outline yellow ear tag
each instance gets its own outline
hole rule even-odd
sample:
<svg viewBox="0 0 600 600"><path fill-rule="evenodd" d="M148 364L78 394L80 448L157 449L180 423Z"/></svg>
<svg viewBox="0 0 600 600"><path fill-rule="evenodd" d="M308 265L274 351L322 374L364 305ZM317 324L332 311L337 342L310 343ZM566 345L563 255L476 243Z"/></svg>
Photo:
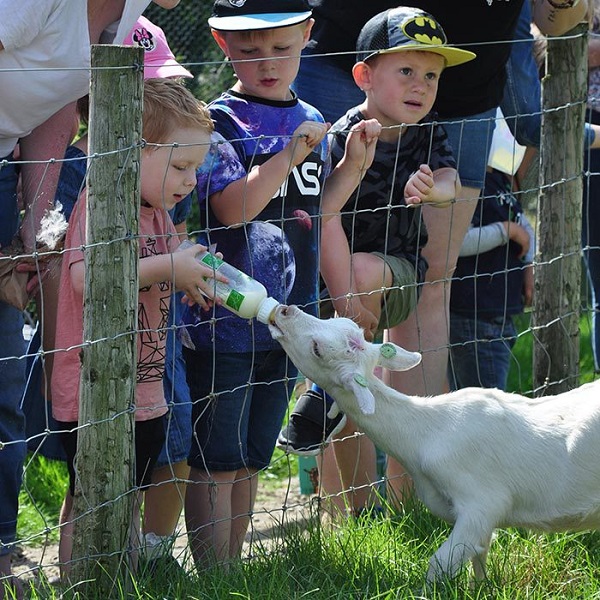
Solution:
<svg viewBox="0 0 600 600"><path fill-rule="evenodd" d="M355 374L354 377L355 382L359 385L363 387L368 387L367 381L364 376L363 376L359 374Z"/></svg>
<svg viewBox="0 0 600 600"><path fill-rule="evenodd" d="M389 359L394 357L397 353L396 349L393 345L388 343L383 343L380 349L380 353L384 358Z"/></svg>

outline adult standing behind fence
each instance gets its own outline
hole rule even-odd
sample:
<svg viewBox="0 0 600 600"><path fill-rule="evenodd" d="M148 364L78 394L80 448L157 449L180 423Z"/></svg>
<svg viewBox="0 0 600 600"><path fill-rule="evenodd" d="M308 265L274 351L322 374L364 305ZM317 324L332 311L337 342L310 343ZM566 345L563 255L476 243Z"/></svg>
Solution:
<svg viewBox="0 0 600 600"><path fill-rule="evenodd" d="M392 386L406 393L432 395L443 393L447 385L449 283L484 180L496 109L502 99L505 80L505 66L509 56L515 28L524 0L463 0L460 5L446 0L407 0L404 4L420 8L436 16L452 43L477 53L477 58L470 63L448 70L441 79L437 101L434 107L443 122L456 155L463 193L460 200L445 209L424 206L423 213L430 238L422 254L429 261L429 269L416 312L396 328L390 339L406 348L424 351L420 376L414 371L390 374ZM370 17L398 3L384 0L348 0L342 4L337 0L309 0L314 12L315 24L307 55L302 61L296 88L300 96L321 110L326 119L334 121L347 109L363 100L353 83L351 70L354 59L353 52L360 29ZM533 0L533 20L546 35L559 35L583 20L587 11L587 0ZM397 498L404 496L407 480L402 467L391 460L387 474L397 478L390 483ZM309 56L326 53L347 53L335 56Z"/></svg>
<svg viewBox="0 0 600 600"><path fill-rule="evenodd" d="M87 2L64 0L0 0L0 162L0 249L9 247L19 227L17 196L18 166L13 161L13 152L19 142L22 161L44 161L64 155L75 118L75 101L86 93L89 85L90 44L99 42L102 33L108 28L116 32L116 41L122 40L150 0L91 0ZM19 406L25 383L25 361L20 359L25 353L22 312L3 298L0 302L0 441L4 447L0 455L0 599L4 599L6 587L15 588L20 597L21 591L17 581L11 577L10 551L16 537L16 522L25 448L23 417ZM35 234L44 211L52 206L60 165L24 164L21 169L25 219L20 231L25 253L35 250ZM155 0L160 6L173 7L179 0Z"/></svg>

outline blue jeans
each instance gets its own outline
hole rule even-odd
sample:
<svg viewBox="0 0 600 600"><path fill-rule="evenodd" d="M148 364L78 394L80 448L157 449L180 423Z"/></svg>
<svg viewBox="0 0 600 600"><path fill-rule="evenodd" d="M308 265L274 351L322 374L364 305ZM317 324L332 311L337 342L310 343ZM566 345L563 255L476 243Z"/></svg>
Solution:
<svg viewBox="0 0 600 600"><path fill-rule="evenodd" d="M478 189L484 189L487 164L495 125L496 109L494 108L479 114L453 119L445 119L441 121L453 150L462 186Z"/></svg>
<svg viewBox="0 0 600 600"><path fill-rule="evenodd" d="M17 190L18 172L15 164L10 162L13 158L12 153L4 158L0 158L0 247L9 245L17 231L19 220L19 212L17 202ZM2 164L4 160L8 163Z"/></svg>
<svg viewBox="0 0 600 600"><path fill-rule="evenodd" d="M588 280L590 285L592 306L592 347L596 372L600 371L600 231L600 150L585 151L584 158L584 174L589 172L589 176L584 176L583 183L582 232L582 243L584 251L584 257ZM600 125L600 114L596 111L588 111L590 121Z"/></svg>
<svg viewBox="0 0 600 600"><path fill-rule="evenodd" d="M24 418L20 408L20 402L24 391L26 374L25 343L23 336L23 316L21 311L0 301L0 442L2 446L0 453L0 555L8 554L16 536L16 525L18 509L18 499L22 478L22 470L26 452ZM18 221L15 221L17 176L13 165L0 167L0 244L9 244L17 229Z"/></svg>
<svg viewBox="0 0 600 600"><path fill-rule="evenodd" d="M511 317L500 317L489 320L475 319L451 313L450 318L450 354L448 372L449 383L452 390L462 389L468 387L479 387L505 389L510 367L511 350L516 340L517 332Z"/></svg>

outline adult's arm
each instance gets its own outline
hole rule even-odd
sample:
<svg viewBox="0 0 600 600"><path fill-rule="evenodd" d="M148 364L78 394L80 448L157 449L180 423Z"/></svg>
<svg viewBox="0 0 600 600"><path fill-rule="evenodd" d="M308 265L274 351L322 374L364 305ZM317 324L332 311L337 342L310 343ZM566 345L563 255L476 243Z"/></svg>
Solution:
<svg viewBox="0 0 600 600"><path fill-rule="evenodd" d="M586 20L588 5L588 0L534 0L533 9L533 20L542 33L553 36L560 35L568 31L581 22ZM574 6L568 6L574 3Z"/></svg>
<svg viewBox="0 0 600 600"><path fill-rule="evenodd" d="M26 252L32 252L35 248L35 238L38 231L40 222L46 210L53 208L57 184L59 178L62 162L47 162L53 159L62 159L71 140L73 129L73 124L76 118L76 103L72 102L63 108L37 127L28 135L20 140L20 160L24 161L22 168L22 193L25 215L21 228L21 238L24 243ZM31 164L26 161L43 161L38 164Z"/></svg>

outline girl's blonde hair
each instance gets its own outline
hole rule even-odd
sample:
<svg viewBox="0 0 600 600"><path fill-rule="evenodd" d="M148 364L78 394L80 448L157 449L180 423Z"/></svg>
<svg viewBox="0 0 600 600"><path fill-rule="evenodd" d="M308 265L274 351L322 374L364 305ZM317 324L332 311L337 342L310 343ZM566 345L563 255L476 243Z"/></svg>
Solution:
<svg viewBox="0 0 600 600"><path fill-rule="evenodd" d="M167 141L170 133L177 128L184 128L203 129L209 135L215 128L205 103L195 98L188 89L176 80L161 78L151 78L144 81L144 100L142 134L145 140L150 143L163 143Z"/></svg>

